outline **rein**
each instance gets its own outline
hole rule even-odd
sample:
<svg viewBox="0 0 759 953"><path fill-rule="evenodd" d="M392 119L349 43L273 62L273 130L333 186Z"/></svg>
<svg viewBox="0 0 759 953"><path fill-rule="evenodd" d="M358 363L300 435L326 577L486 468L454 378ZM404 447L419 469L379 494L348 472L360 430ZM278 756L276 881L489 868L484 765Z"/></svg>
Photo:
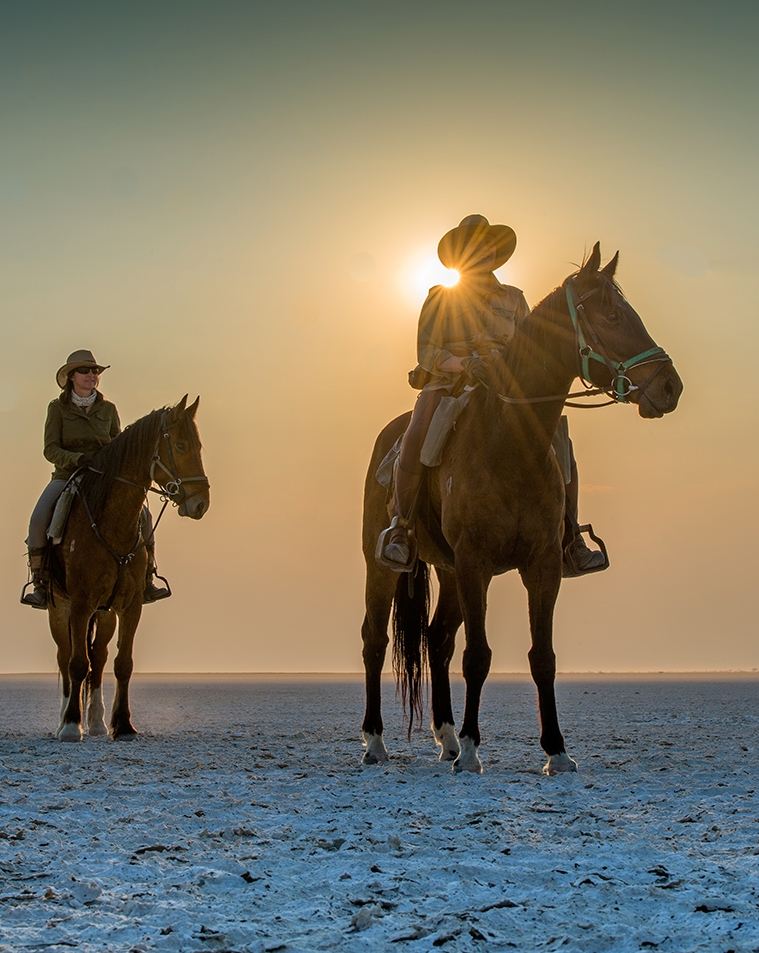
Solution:
<svg viewBox="0 0 759 953"><path fill-rule="evenodd" d="M160 494L163 505L147 539L142 539L138 521L136 542L128 554L121 556L114 550L102 536L85 497L80 490L77 491L82 501L94 535L116 562L118 566L117 578L107 604L99 608L110 610L118 592L126 567L142 547L146 547L150 539L154 538L156 530L169 503L178 506L202 490L203 485L210 486L208 478L204 475L179 478L168 432L175 424L167 425L167 411L163 411L159 431L151 458L150 467L150 486L146 487L122 477L114 477L116 481L141 489L143 493L143 503L149 492ZM166 467L160 457L161 439L165 440L171 469ZM191 494L183 493L181 499L177 499L186 483L201 483L200 487ZM155 477L156 466L160 467L170 478L164 486ZM151 485L157 483L157 488Z"/></svg>
<svg viewBox="0 0 759 953"><path fill-rule="evenodd" d="M564 395L553 395L528 398L515 398L497 394L500 400L508 404L532 404L562 400L566 406L582 409L594 409L628 402L632 393L639 390L643 393L667 362L671 363L671 359L661 347L656 346L624 361L613 361L602 351L600 338L585 311L583 302L597 292L597 287L579 298L575 297L574 283L570 279L565 286L566 300L575 335L578 358L578 375L586 390ZM590 360L605 364L613 379L608 387L593 387L590 378ZM627 371L650 363L659 363L659 367L652 373L643 385L635 385L627 375ZM584 398L605 395L611 399L602 403L592 404L571 403L572 398ZM597 350L588 344L582 326L582 320L587 325Z"/></svg>

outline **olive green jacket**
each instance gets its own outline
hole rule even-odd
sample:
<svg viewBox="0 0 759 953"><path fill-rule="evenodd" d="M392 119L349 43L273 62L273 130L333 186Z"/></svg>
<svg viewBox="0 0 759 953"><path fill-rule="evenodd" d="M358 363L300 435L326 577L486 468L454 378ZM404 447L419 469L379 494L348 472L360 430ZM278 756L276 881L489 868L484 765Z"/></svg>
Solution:
<svg viewBox="0 0 759 953"><path fill-rule="evenodd" d="M517 324L527 316L529 309L521 289L499 283L493 274L476 283L462 281L452 287L436 286L431 289L421 311L419 322L417 356L420 365L432 374L433 379L443 381L456 375L440 370L440 365L452 356L461 357L471 356L475 351L482 356L495 349L501 349L511 341Z"/></svg>
<svg viewBox="0 0 759 953"><path fill-rule="evenodd" d="M63 395L49 403L44 433L44 457L56 467L52 479L68 479L77 469L79 458L84 454L91 454L107 444L121 431L119 416L115 405L107 400L98 392L97 398L88 414L69 401L63 402Z"/></svg>

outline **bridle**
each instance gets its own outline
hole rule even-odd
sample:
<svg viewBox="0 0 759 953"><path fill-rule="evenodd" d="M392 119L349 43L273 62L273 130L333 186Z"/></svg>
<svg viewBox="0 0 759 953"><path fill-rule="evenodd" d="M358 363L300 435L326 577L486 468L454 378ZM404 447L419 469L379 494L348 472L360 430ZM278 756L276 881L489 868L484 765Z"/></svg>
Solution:
<svg viewBox="0 0 759 953"><path fill-rule="evenodd" d="M161 419L159 431L151 459L150 466L150 474L151 484L156 483L161 488L159 491L166 502L171 501L176 507L201 491L204 487L210 487L209 479L203 474L196 476L179 477L169 436L169 430L177 424L167 424L167 417L168 411L164 410ZM167 455L171 469L165 465L161 459L160 451L162 439L165 443ZM156 467L160 467L169 478L168 482L162 483L155 477ZM183 490L184 485L190 483L198 483L202 485L192 493L187 493Z"/></svg>
<svg viewBox="0 0 759 953"><path fill-rule="evenodd" d="M624 361L612 361L603 351L600 336L585 311L583 302L597 292L597 287L578 298L575 297L574 281L570 280L566 283L565 290L569 312L575 334L579 363L579 376L586 388L591 389L593 385L590 381L590 360L605 364L611 375L612 380L609 388L602 388L601 392L612 398L612 402L627 402L632 391L644 390L662 368L658 368L643 385L635 385L627 375L627 371L647 364L663 362L671 363L671 359L661 347L655 346ZM596 347L596 350L587 342L582 324L586 325Z"/></svg>
<svg viewBox="0 0 759 953"><path fill-rule="evenodd" d="M586 390L564 395L553 395L529 398L515 398L498 395L503 402L510 404L529 404L563 400L566 406L584 409L593 409L628 402L632 393L640 390L642 394L667 363L671 363L671 359L661 347L656 346L623 361L611 359L605 352L600 334L585 310L584 302L600 289L594 288L578 298L573 279L565 282L565 295L574 332L578 364L578 375ZM595 387L590 380L591 361L604 364L610 372L612 382L606 387ZM659 365L642 385L635 385L627 374L630 369L654 363ZM592 404L571 403L571 399L592 397L606 394L610 399L602 403ZM595 347L588 342L583 326L584 325Z"/></svg>

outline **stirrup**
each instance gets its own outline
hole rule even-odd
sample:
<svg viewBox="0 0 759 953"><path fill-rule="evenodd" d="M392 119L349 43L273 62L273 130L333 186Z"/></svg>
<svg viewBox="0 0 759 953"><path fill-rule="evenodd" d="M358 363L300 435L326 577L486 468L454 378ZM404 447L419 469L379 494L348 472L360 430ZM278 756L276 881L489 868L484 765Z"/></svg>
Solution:
<svg viewBox="0 0 759 953"><path fill-rule="evenodd" d="M167 579L159 574L154 569L147 578L143 594L143 605L153 603L168 598L172 595L172 591ZM155 587L153 580L154 578L160 580L165 583L166 588L162 589Z"/></svg>
<svg viewBox="0 0 759 953"><path fill-rule="evenodd" d="M36 587L33 580L23 586L20 599L20 603L38 609L46 610L48 606L47 594L44 589ZM33 601L38 591L44 601ZM30 586L34 586L33 591L27 595L26 591Z"/></svg>
<svg viewBox="0 0 759 953"><path fill-rule="evenodd" d="M595 534L591 524L585 524L578 527L578 532L563 549L563 555L562 578L572 578L606 570L610 564L606 546L603 540ZM587 533L592 540L600 547L597 551L603 556L603 562L596 566L585 568L578 566L572 552L572 548L577 539L581 539L582 533Z"/></svg>
<svg viewBox="0 0 759 953"><path fill-rule="evenodd" d="M375 552L375 559L382 565L396 572L403 573L413 572L416 564L418 553L418 544L411 523L395 515L389 527L380 533ZM402 529L406 531L406 537L405 542L409 549L409 556L406 562L401 563L385 557L385 548L390 542L390 537Z"/></svg>

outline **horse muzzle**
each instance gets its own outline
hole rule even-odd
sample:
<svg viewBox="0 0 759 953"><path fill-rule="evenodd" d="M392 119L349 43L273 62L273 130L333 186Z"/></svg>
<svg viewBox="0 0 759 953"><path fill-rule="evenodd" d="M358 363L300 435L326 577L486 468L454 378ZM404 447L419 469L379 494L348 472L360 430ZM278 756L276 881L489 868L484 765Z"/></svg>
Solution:
<svg viewBox="0 0 759 953"><path fill-rule="evenodd" d="M202 518L208 510L210 506L210 494L208 488L204 488L191 495L187 496L178 506L178 512L180 516L198 520Z"/></svg>
<svg viewBox="0 0 759 953"><path fill-rule="evenodd" d="M631 400L638 405L639 415L644 418L659 418L675 410L678 404L683 388L683 384L671 361L660 365L648 379L640 383L636 382L637 389L631 394Z"/></svg>

